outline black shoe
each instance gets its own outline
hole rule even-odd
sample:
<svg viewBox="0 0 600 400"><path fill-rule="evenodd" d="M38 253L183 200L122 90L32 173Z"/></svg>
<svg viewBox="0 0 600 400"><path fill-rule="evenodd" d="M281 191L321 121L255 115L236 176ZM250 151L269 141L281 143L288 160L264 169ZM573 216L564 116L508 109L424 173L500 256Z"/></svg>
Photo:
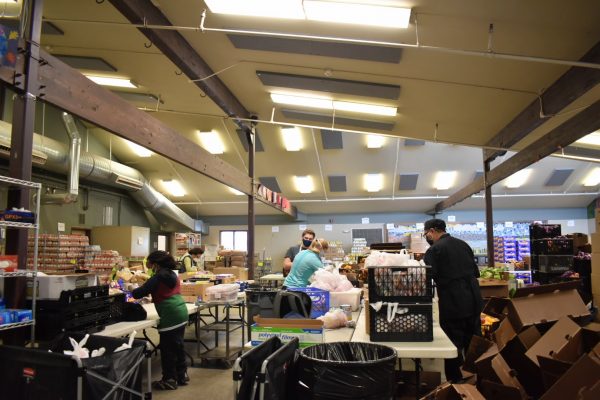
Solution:
<svg viewBox="0 0 600 400"><path fill-rule="evenodd" d="M180 386L186 386L190 380L189 376L188 376L187 372L183 375L184 376L177 379L177 384Z"/></svg>
<svg viewBox="0 0 600 400"><path fill-rule="evenodd" d="M160 390L176 390L178 386L177 380L173 379L160 379L162 380L152 382L152 385L153 389Z"/></svg>

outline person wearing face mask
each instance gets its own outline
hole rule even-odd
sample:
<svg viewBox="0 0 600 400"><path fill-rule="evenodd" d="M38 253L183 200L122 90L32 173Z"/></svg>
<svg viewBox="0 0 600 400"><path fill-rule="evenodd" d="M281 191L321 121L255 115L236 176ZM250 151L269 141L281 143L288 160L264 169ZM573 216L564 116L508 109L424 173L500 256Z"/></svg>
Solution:
<svg viewBox="0 0 600 400"><path fill-rule="evenodd" d="M436 283L438 298L440 326L458 349L458 357L451 359L445 359L445 369L446 379L453 382L462 381L462 374L460 368L464 362L463 353L468 349L472 336L481 336L480 314L483 306L478 280L479 271L474 259L473 251L467 243L446 233L446 223L440 219L431 219L425 222L423 235L431 246L425 254L425 263L431 266L433 279Z"/></svg>
<svg viewBox="0 0 600 400"><path fill-rule="evenodd" d="M320 257L320 252L328 250L328 242L324 239L320 238L318 239L314 239L308 248L299 252L294 259L291 270L283 284L285 288L290 287L294 288L299 287L307 287L311 276L319 269L323 268L323 264Z"/></svg>
<svg viewBox="0 0 600 400"><path fill-rule="evenodd" d="M300 245L293 246L288 249L284 257L283 268L283 274L285 278L288 275L292 267L292 264L296 256L300 251L305 250L309 248L316 235L314 231L310 229L305 229L302 233L302 241Z"/></svg>

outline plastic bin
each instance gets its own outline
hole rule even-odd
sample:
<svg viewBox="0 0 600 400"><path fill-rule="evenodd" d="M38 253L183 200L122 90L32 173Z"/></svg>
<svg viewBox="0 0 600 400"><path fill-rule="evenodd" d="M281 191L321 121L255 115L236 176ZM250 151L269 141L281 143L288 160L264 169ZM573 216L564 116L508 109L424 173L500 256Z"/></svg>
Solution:
<svg viewBox="0 0 600 400"><path fill-rule="evenodd" d="M88 340L86 347L90 349L106 348L106 352L103 356L81 360L62 354L63 350L71 349L69 336L80 342L84 334L70 334L62 337L49 347L51 351L9 346L0 346L0 384L2 388L2 398L12 399L77 400L83 399L92 400L107 398L122 400L148 398L142 388L142 363L145 359L149 363L149 354L146 350L146 341L134 340L132 348L114 354L115 349L128 340L91 335Z"/></svg>
<svg viewBox="0 0 600 400"><path fill-rule="evenodd" d="M377 400L394 399L396 382L394 371L397 359L397 354L395 350L387 346L370 343L348 342L336 342L311 346L301 350L297 363L297 381L295 391L298 400L311 399L315 400L348 399Z"/></svg>
<svg viewBox="0 0 600 400"><path fill-rule="evenodd" d="M384 305L378 312L374 308L369 309L370 338L372 341L389 342L422 342L433 341L433 313L432 304L399 304L391 321L388 321L388 306ZM370 303L370 307L374 303Z"/></svg>

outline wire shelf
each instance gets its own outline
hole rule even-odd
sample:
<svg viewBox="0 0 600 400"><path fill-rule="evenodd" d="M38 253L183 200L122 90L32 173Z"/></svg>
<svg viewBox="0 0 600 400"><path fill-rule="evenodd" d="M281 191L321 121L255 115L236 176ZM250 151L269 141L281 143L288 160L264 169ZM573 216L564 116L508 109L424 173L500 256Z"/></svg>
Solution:
<svg viewBox="0 0 600 400"><path fill-rule="evenodd" d="M17 228L36 229L38 228L38 224L26 223L17 222L5 221L0 221L0 226Z"/></svg>
<svg viewBox="0 0 600 400"><path fill-rule="evenodd" d="M12 329L21 327L30 326L35 324L35 320L30 320L32 321L26 321L17 323L13 323L0 325L0 331Z"/></svg>

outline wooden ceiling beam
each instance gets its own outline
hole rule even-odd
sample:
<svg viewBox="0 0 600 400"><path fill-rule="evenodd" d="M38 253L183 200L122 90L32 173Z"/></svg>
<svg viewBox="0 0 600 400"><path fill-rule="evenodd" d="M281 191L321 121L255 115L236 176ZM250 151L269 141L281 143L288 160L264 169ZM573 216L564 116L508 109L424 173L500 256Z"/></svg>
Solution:
<svg viewBox="0 0 600 400"><path fill-rule="evenodd" d="M538 98L533 101L518 115L495 135L491 140L487 142L485 146L500 148L510 148L548 120L543 115L551 116L559 112L578 98L600 83L600 69L572 67L557 80ZM585 62L600 63L600 41L579 60ZM504 152L496 150L484 150L484 160L492 160Z"/></svg>
<svg viewBox="0 0 600 400"><path fill-rule="evenodd" d="M193 82L232 119L240 118L249 119L251 115L229 89L220 79L203 59L177 30L148 29L140 28L140 32L144 35L191 80L201 79L211 76L209 79ZM149 0L109 0L111 4L133 24L142 24L168 26L172 26L171 21ZM240 127L249 126L244 121L235 120ZM198 18L201 13L198 11Z"/></svg>
<svg viewBox="0 0 600 400"><path fill-rule="evenodd" d="M497 183L510 176L514 173L540 160L565 147L584 136L590 133L600 129L600 99L567 121L532 143L504 162L489 172L486 184L481 177L435 206L435 213L438 213L479 192L484 189L485 185L489 186Z"/></svg>
<svg viewBox="0 0 600 400"><path fill-rule="evenodd" d="M40 87L40 99L126 139L143 146L156 153L226 185L234 188L248 195L255 195L249 176L196 144L162 122L136 107L110 91L96 84L77 71L40 48L40 59L45 60L38 70L38 83ZM14 69L0 67L0 79L11 86L19 86L18 79ZM294 218L296 214L295 207L288 213L257 196L256 199Z"/></svg>

